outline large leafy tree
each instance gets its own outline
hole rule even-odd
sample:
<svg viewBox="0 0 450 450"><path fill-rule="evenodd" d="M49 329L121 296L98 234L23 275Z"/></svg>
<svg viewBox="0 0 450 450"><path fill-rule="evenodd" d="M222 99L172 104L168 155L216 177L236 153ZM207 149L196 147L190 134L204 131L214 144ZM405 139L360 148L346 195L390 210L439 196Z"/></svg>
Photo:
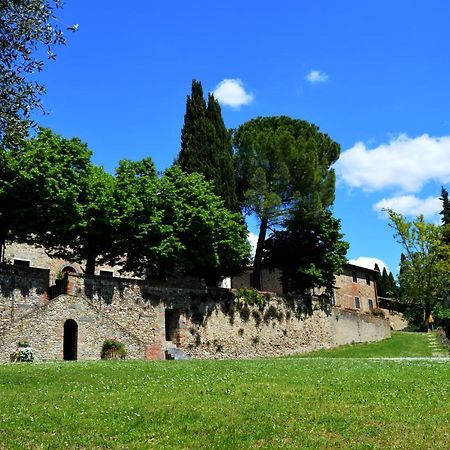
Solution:
<svg viewBox="0 0 450 450"><path fill-rule="evenodd" d="M208 97L208 104L204 99L202 86L199 81L193 80L191 95L187 97L186 110L181 136L181 148L178 158L178 163L182 170L188 173L196 172L201 174L209 181L213 182L213 189L216 194L223 198L225 205L230 211L237 212L239 208L236 195L233 159L230 133L226 128L222 117L219 103L211 93Z"/></svg>
<svg viewBox="0 0 450 450"><path fill-rule="evenodd" d="M76 138L66 139L47 129L40 129L36 137L25 141L19 148L2 153L8 162L8 168L5 177L0 180L0 205L1 209L0 226L3 241L14 240L44 246L48 253L82 263L86 262L85 270L86 274L94 274L97 257L110 253L115 230L114 178L102 168L90 164L91 153L86 144Z"/></svg>
<svg viewBox="0 0 450 450"><path fill-rule="evenodd" d="M24 141L20 147L9 151L3 150L0 154L5 164L0 169L0 243L14 240L44 245L50 249L60 246L65 240L64 236L68 236L78 222L81 213L79 199L89 171L91 154L86 145L76 138L66 140L47 129L41 129L34 138Z"/></svg>
<svg viewBox="0 0 450 450"><path fill-rule="evenodd" d="M346 260L345 256L348 249L348 243L343 240L343 235L340 230L340 221L332 216L330 211L326 210L319 214L312 214L304 211L295 213L285 224L285 229L276 231L267 240L265 252L269 265L282 269L282 278L283 290L287 292L295 291L305 294L315 287L323 287L328 294L332 293L335 282L335 276L341 272Z"/></svg>
<svg viewBox="0 0 450 450"><path fill-rule="evenodd" d="M116 181L114 196L114 200L116 207L115 217L116 229L113 252L109 254L110 263L122 263L124 271L131 272L137 275L144 275L150 271L157 274L161 272L159 262L165 258L172 258L177 247L171 234L172 227L163 223L164 213L160 198L160 183L156 169L151 159L146 158L135 162L127 160L120 161L115 177Z"/></svg>
<svg viewBox="0 0 450 450"><path fill-rule="evenodd" d="M235 133L234 138L237 178L237 188L244 211L248 214L255 214L259 220L260 226L254 261L253 276L253 287L260 289L260 273L267 231L276 228L288 217L294 206L300 211L320 214L334 202L335 175L331 165L339 158L340 146L325 134L320 132L318 127L305 121L298 120L283 116L279 117L259 117L241 125Z"/></svg>
<svg viewBox="0 0 450 450"><path fill-rule="evenodd" d="M114 218L116 209L113 199L115 184L115 179L100 166L91 165L88 169L85 178L81 180L80 193L73 206L77 215L73 224L66 223L67 228L57 229L54 234L59 237L59 245L46 244L48 248L71 260L81 263L85 262L85 274L94 275L97 260L104 260L105 256L112 251L112 244L116 231Z"/></svg>
<svg viewBox="0 0 450 450"><path fill-rule="evenodd" d="M125 270L135 274L164 279L170 274L181 273L204 279L208 285L217 285L220 278L240 271L245 263L249 252L249 246L246 240L247 232L239 214L233 213L224 207L223 200L212 192L212 183L205 181L203 176L197 173L187 174L175 166L164 173L162 177L158 178L153 163L148 159L139 162L121 161L116 173L117 236L113 255L116 259L123 254L122 264Z"/></svg>
<svg viewBox="0 0 450 450"><path fill-rule="evenodd" d="M55 10L61 6L61 0L0 0L0 146L17 146L26 135L28 128L28 121L31 111L36 108L42 108L41 101L41 96L45 91L44 86L33 80L33 74L42 70L44 65L44 53L50 59L55 59L54 48L58 45L65 43L63 32L56 20ZM67 28L75 30L76 26Z"/></svg>
<svg viewBox="0 0 450 450"><path fill-rule="evenodd" d="M213 193L211 183L204 180L203 176L197 173L185 174L178 167L173 167L165 172L161 180L160 194L161 208L164 213L163 224L171 227L171 232L173 251L168 257L162 257L160 263L168 270L178 269L187 274L204 279L209 285L217 285L220 278L239 272L247 261L249 250L246 227L242 222L240 214L231 212L225 207L222 199Z"/></svg>
<svg viewBox="0 0 450 450"><path fill-rule="evenodd" d="M411 221L406 220L402 215L391 210L387 210L390 220L390 225L394 229L396 239L402 245L404 255L399 276L400 287L399 291L400 301L413 309L420 308L427 323L431 314L447 305L447 297L450 269L450 247L443 242L443 228L434 224L425 222L422 215Z"/></svg>

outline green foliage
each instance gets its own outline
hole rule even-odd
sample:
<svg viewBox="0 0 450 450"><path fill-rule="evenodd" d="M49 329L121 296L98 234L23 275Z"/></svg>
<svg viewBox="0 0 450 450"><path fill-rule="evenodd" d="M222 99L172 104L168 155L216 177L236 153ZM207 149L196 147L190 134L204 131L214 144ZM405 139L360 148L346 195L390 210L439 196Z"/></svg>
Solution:
<svg viewBox="0 0 450 450"><path fill-rule="evenodd" d="M236 290L236 300L250 306L257 306L260 310L264 309L267 303L266 297L256 290L254 289L240 288Z"/></svg>
<svg viewBox="0 0 450 450"><path fill-rule="evenodd" d="M68 244L74 245L74 227L80 223L83 214L81 197L86 190L88 176L91 168L90 161L91 153L79 139L65 139L46 129L40 129L37 136L24 142L21 147L7 152L3 151L3 158L6 163L0 174L0 241L15 240L48 246L49 249L61 250Z"/></svg>
<svg viewBox="0 0 450 450"><path fill-rule="evenodd" d="M126 351L124 343L121 342L116 339L112 338L113 339L105 339L105 340L102 346L101 353L101 359L125 359L126 355Z"/></svg>
<svg viewBox="0 0 450 450"><path fill-rule="evenodd" d="M186 111L183 128L181 134L181 149L177 161L182 170L188 173L200 173L209 181L213 182L213 190L215 194L223 198L225 206L231 211L238 212L238 204L236 195L233 158L230 134L224 124L219 103L212 94L208 94L208 104L204 101L202 85L199 81L193 80L191 96L187 97Z"/></svg>
<svg viewBox="0 0 450 450"><path fill-rule="evenodd" d="M216 285L220 278L240 272L247 261L250 249L247 239L247 229L241 218L240 214L230 212L224 205L222 199L214 194L211 189L212 185L204 180L203 176L197 173L185 174L179 167L173 167L165 172L160 181L160 204L164 215L162 224L170 226L173 252L173 257L169 259L162 257L159 261L168 268L180 267L184 273L205 279L208 284Z"/></svg>
<svg viewBox="0 0 450 450"><path fill-rule="evenodd" d="M43 57L45 50L49 59L55 59L54 48L65 43L64 35L56 19L55 10L61 7L61 0L0 0L0 146L13 147L17 146L27 134L30 115L33 109L42 109L41 96L45 91L44 86L33 80L34 74L41 71L44 65ZM67 28L75 32L77 26Z"/></svg>
<svg viewBox="0 0 450 450"><path fill-rule="evenodd" d="M401 215L391 210L387 210L391 221L390 225L395 231L395 237L402 246L404 251L399 278L400 287L399 292L399 301L415 312L414 317L419 322L421 316L426 320L436 308L446 307L448 301L447 295L450 278L450 248L443 240L443 228L425 221L422 215L412 221L408 221Z"/></svg>
<svg viewBox="0 0 450 450"><path fill-rule="evenodd" d="M385 316L385 315L384 311L380 308L373 308L371 312L372 315L384 318Z"/></svg>
<svg viewBox="0 0 450 450"><path fill-rule="evenodd" d="M323 287L331 295L335 281L335 276L341 272L346 260L345 256L348 249L348 243L343 240L343 235L340 230L340 221L332 216L331 212L326 210L319 214L312 214L305 211L295 211L290 219L285 221L285 229L273 232L266 243L265 259L268 265L282 269L282 281L284 292L291 292L295 291L304 294L308 293L313 287Z"/></svg>
<svg viewBox="0 0 450 450"><path fill-rule="evenodd" d="M25 341L19 341L17 345L17 350L10 354L10 361L13 362L33 362L34 360L34 353L32 348L31 347L29 342Z"/></svg>
<svg viewBox="0 0 450 450"><path fill-rule="evenodd" d="M334 199L335 174L331 166L338 158L340 150L339 145L333 141L325 134L319 132L319 128L307 122L280 115L280 117L259 117L240 126L234 135L235 156L237 172L237 188L244 211L248 214L256 214L260 222L260 231L255 255L253 285L260 289L260 271L267 229L275 225L280 225L283 219L289 216L293 206L311 212L319 213L331 205Z"/></svg>

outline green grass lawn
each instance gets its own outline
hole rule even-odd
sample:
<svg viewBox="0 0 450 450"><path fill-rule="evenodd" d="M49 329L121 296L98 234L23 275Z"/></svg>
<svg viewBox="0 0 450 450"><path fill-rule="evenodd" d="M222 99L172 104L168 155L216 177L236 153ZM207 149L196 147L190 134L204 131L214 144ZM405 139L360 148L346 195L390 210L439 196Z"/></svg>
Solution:
<svg viewBox="0 0 450 450"><path fill-rule="evenodd" d="M348 358L359 358L378 357L382 358L405 357L429 357L433 356L433 351L429 344L427 333L397 332L392 332L392 338L377 342L347 345L333 349L316 351L302 356L311 357ZM448 353L443 346L439 344L440 349L442 353Z"/></svg>
<svg viewBox="0 0 450 450"><path fill-rule="evenodd" d="M131 448L191 449L210 448L230 449L265 448L319 449L348 448L372 449L385 448L417 449L422 448L450 449L450 359L408 360L383 361L360 358L351 359L323 358L275 358L268 359L233 361L171 361L149 362L114 361L0 365L0 448Z"/></svg>

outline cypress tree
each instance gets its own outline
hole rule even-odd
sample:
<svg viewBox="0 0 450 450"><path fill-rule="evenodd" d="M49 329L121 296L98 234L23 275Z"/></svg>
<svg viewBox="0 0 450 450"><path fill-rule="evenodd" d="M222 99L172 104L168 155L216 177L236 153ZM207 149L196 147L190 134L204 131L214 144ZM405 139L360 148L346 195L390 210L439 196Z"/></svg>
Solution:
<svg viewBox="0 0 450 450"><path fill-rule="evenodd" d="M446 244L450 244L450 204L448 192L445 188L441 187L441 195L440 200L442 200L443 209L440 213L442 218L442 224L444 227L444 241Z"/></svg>
<svg viewBox="0 0 450 450"><path fill-rule="evenodd" d="M208 94L207 116L214 129L214 147L217 151L219 162L217 169L216 178L214 181L219 195L221 195L225 202L225 205L229 210L239 212L239 205L236 192L235 174L232 148L231 135L223 120L219 103L212 94Z"/></svg>
<svg viewBox="0 0 450 450"><path fill-rule="evenodd" d="M384 267L382 272L381 281L381 288L383 298L388 296L389 288L389 277L386 268Z"/></svg>
<svg viewBox="0 0 450 450"><path fill-rule="evenodd" d="M238 205L235 188L234 167L230 134L224 124L219 104L212 94L209 94L207 105L204 98L202 86L199 81L193 80L191 95L187 97L186 110L181 136L181 149L177 161L182 170L188 173L196 172L202 174L208 181L212 181L214 186L214 193L223 198L226 207L232 211L238 211Z"/></svg>
<svg viewBox="0 0 450 450"><path fill-rule="evenodd" d="M375 264L374 269L376 271L377 271L375 275L375 280L377 288L377 295L383 297L384 297L382 290L382 279L380 270L378 264Z"/></svg>

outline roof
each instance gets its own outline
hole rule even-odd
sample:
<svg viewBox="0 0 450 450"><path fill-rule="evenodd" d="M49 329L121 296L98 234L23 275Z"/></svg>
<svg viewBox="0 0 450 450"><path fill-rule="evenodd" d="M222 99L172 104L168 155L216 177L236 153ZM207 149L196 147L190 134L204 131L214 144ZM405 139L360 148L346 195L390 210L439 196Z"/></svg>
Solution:
<svg viewBox="0 0 450 450"><path fill-rule="evenodd" d="M370 269L366 267L360 266L353 264L347 262L344 266L345 267L352 269L357 269L357 270L369 272L374 273L378 273L380 272L374 269Z"/></svg>

